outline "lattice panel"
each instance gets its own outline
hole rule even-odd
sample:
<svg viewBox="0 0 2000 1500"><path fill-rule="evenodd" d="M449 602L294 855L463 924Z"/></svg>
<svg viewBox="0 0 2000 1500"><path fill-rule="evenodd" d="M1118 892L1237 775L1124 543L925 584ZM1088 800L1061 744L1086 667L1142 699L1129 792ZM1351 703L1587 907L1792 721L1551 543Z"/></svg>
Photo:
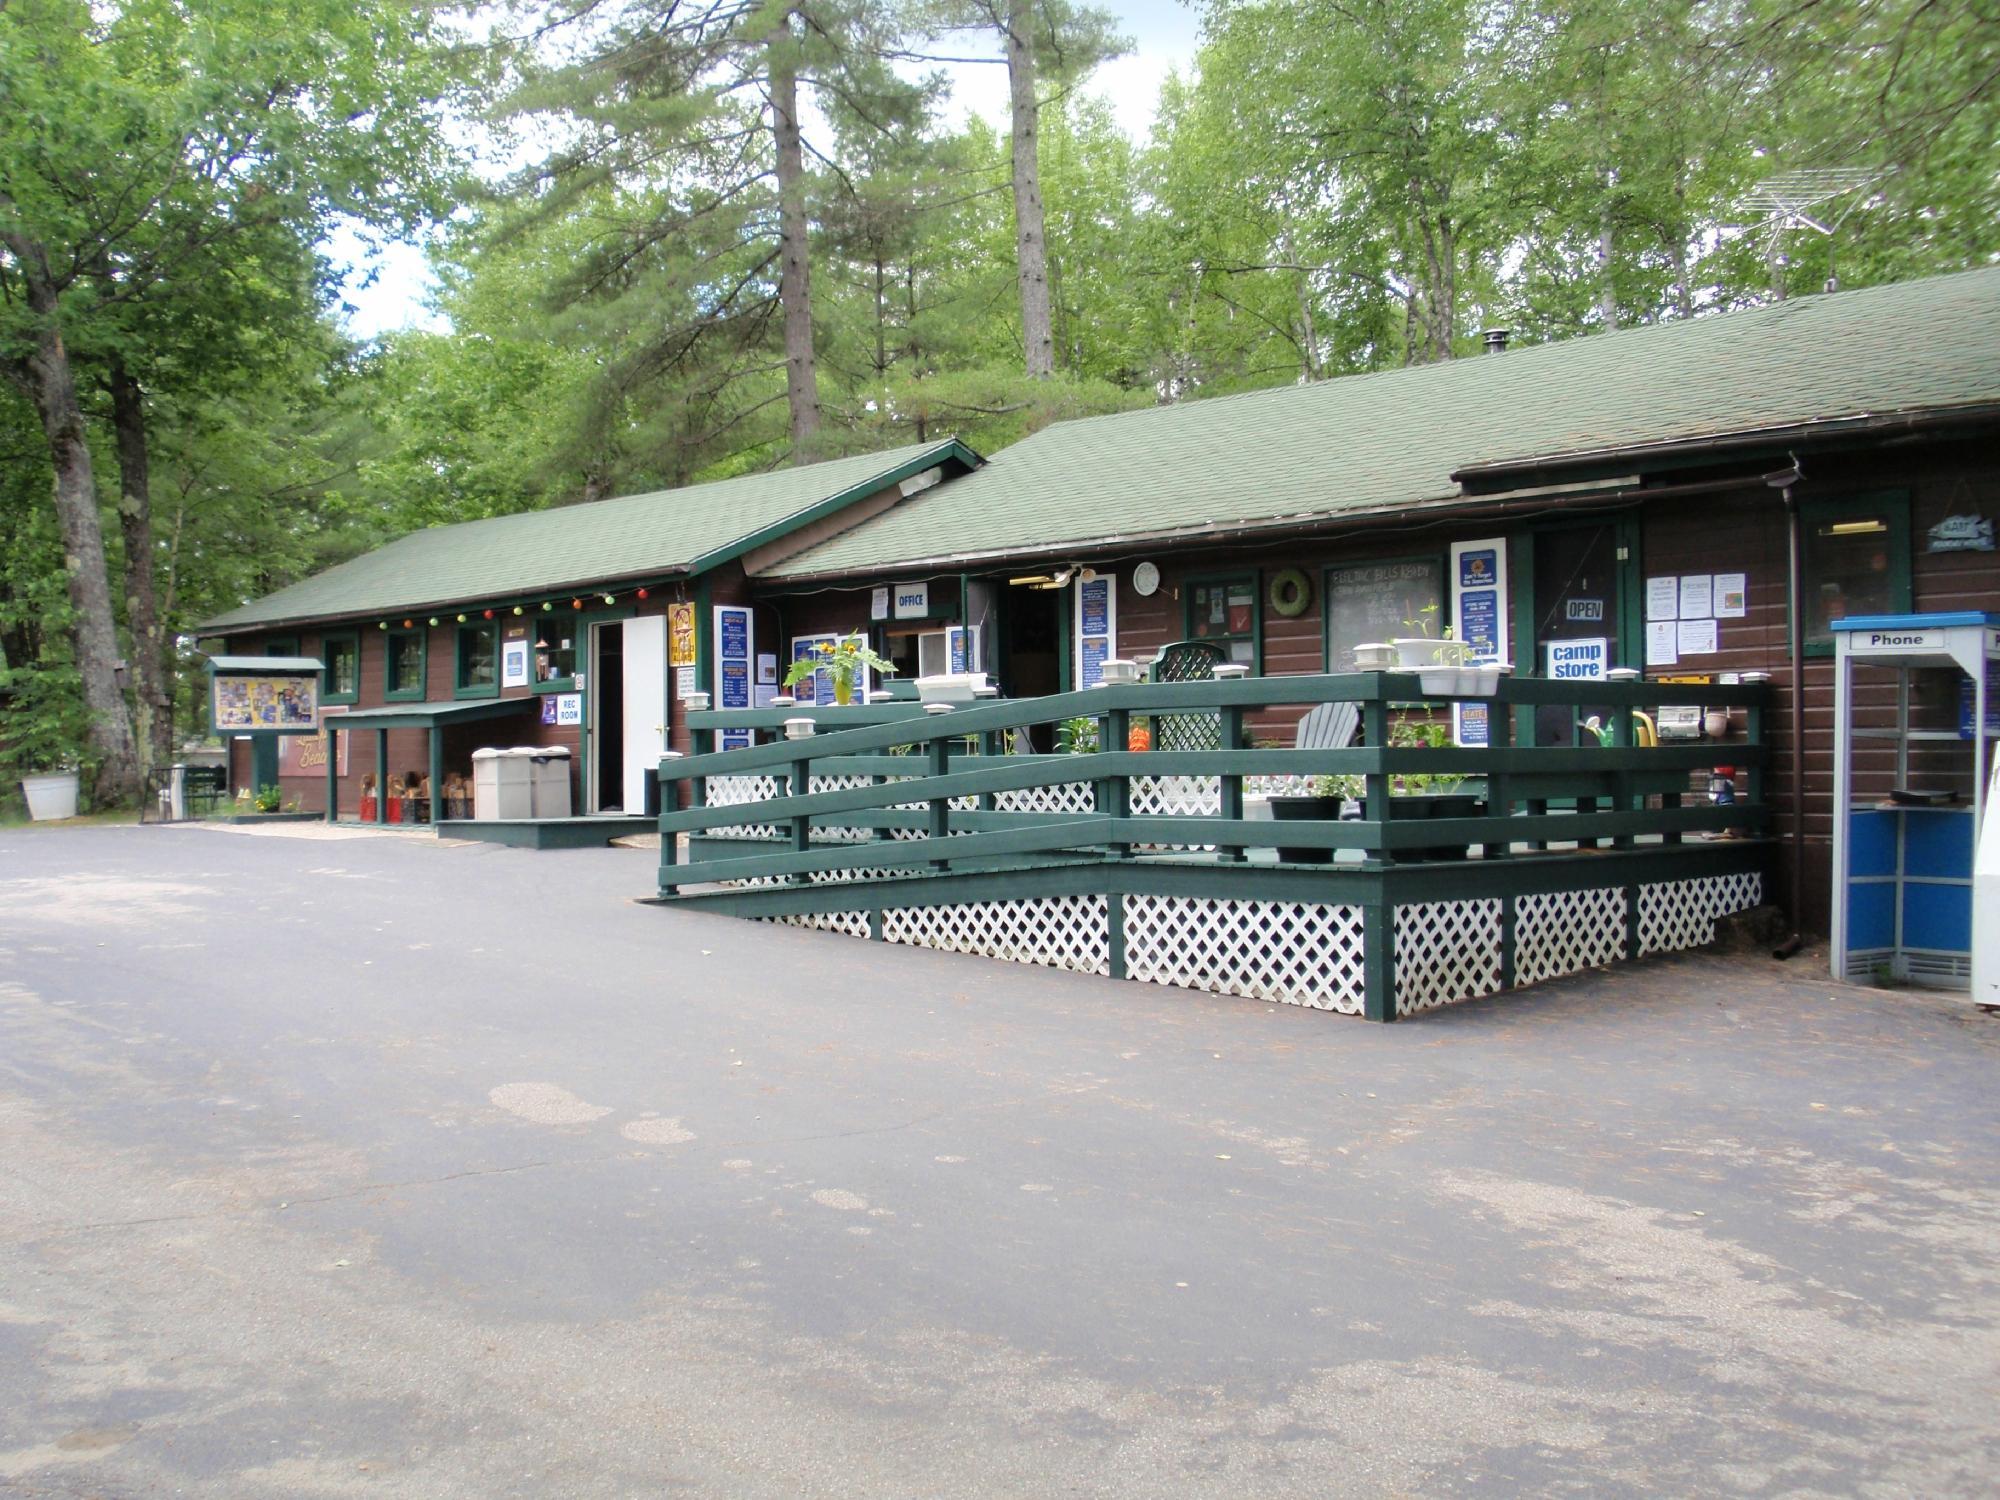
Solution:
<svg viewBox="0 0 2000 1500"><path fill-rule="evenodd" d="M1283 774L1279 775L1258 775L1245 777L1245 794L1268 796L1312 795L1315 777L1299 774Z"/></svg>
<svg viewBox="0 0 2000 1500"><path fill-rule="evenodd" d="M778 779L767 775L709 776L706 783L706 805L717 807L738 806L769 800L781 794L782 787ZM714 827L705 831L705 836L720 838L751 838L775 836L779 831L775 824Z"/></svg>
<svg viewBox="0 0 2000 1500"><path fill-rule="evenodd" d="M838 933L863 938L869 937L869 913L865 911L784 915L764 919L777 924Z"/></svg>
<svg viewBox="0 0 2000 1500"><path fill-rule="evenodd" d="M1625 900L1622 886L1521 896L1516 909L1515 985L1519 986L1616 962L1624 956Z"/></svg>
<svg viewBox="0 0 2000 1500"><path fill-rule="evenodd" d="M1642 885L1639 889L1639 954L1678 951L1712 942L1717 917L1756 906L1762 900L1762 878L1757 872Z"/></svg>
<svg viewBox="0 0 2000 1500"><path fill-rule="evenodd" d="M1402 905L1395 910L1395 982L1397 1014L1405 1014L1495 992L1501 988L1500 959L1500 902L1497 898Z"/></svg>
<svg viewBox="0 0 2000 1500"><path fill-rule="evenodd" d="M1130 810L1133 816L1218 816L1221 808L1221 782L1219 777L1165 777L1137 776L1130 780Z"/></svg>
<svg viewBox="0 0 2000 1500"><path fill-rule="evenodd" d="M999 792L995 797L995 810L1016 812L1088 813L1095 809L1094 786L1088 782L1073 782Z"/></svg>
<svg viewBox="0 0 2000 1500"><path fill-rule="evenodd" d="M883 914L883 934L886 941L1104 975L1110 970L1107 897L1093 895L886 909Z"/></svg>
<svg viewBox="0 0 2000 1500"><path fill-rule="evenodd" d="M1355 906L1135 895L1125 900L1126 963L1129 978L1352 1014L1362 1013L1364 997L1364 953L1361 911Z"/></svg>

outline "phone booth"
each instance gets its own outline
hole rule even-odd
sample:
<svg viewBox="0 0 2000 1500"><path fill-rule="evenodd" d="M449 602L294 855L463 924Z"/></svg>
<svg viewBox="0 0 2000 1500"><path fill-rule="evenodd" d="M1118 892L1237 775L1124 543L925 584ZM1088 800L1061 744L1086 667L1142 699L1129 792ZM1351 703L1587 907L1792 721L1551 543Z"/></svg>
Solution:
<svg viewBox="0 0 2000 1500"><path fill-rule="evenodd" d="M1973 862L1999 726L2000 684L1991 673L2000 656L2000 616L1975 613L1856 617L1832 622L1836 657L1832 936L1832 973L1840 979L1966 989L1971 985Z"/></svg>

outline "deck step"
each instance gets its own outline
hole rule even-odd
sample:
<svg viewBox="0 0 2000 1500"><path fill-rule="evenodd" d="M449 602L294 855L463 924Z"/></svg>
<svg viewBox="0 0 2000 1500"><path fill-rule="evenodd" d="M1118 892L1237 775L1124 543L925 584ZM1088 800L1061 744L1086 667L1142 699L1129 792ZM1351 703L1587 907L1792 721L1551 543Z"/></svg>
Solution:
<svg viewBox="0 0 2000 1500"><path fill-rule="evenodd" d="M657 831L658 819L645 816L609 815L560 819L527 819L505 820L448 819L436 825L439 837L492 843L531 849L569 849L607 846L615 839Z"/></svg>

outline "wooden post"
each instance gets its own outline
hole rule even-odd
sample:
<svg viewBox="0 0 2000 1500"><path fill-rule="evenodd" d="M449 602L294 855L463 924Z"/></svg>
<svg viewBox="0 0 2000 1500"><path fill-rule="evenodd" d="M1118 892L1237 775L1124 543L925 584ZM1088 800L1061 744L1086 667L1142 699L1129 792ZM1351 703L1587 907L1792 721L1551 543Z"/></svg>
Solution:
<svg viewBox="0 0 2000 1500"><path fill-rule="evenodd" d="M1243 776L1236 772L1224 772L1220 782L1220 817L1240 824L1243 819ZM1243 710L1239 707L1227 706L1220 711L1220 728L1221 748L1225 753L1242 749ZM1245 861L1248 852L1241 846L1222 846L1219 851L1220 861L1227 863Z"/></svg>
<svg viewBox="0 0 2000 1500"><path fill-rule="evenodd" d="M1114 890L1106 893L1107 933L1107 975L1115 980L1128 978L1126 956L1124 895Z"/></svg>
<svg viewBox="0 0 2000 1500"><path fill-rule="evenodd" d="M949 798L933 797L928 800L928 837L938 842L937 846L940 851L949 836ZM949 736L940 735L929 743L929 776L942 777L948 774L951 756ZM940 853L930 860L931 869L940 872L949 871L950 861Z"/></svg>
<svg viewBox="0 0 2000 1500"><path fill-rule="evenodd" d="M442 820L440 813L443 804L442 791L444 780L444 762L441 727L433 721L429 733L429 763L428 772L430 791L428 802L430 824L435 830Z"/></svg>
<svg viewBox="0 0 2000 1500"><path fill-rule="evenodd" d="M330 720L322 720L327 744L327 771L326 822L337 822L339 797L338 779L339 751L338 731L333 728Z"/></svg>
<svg viewBox="0 0 2000 1500"><path fill-rule="evenodd" d="M793 797L804 797L810 795L810 757L801 757L792 762L790 777L790 792ZM793 816L790 821L791 847L794 852L805 853L810 849L810 815L802 813ZM794 883L805 883L803 879L795 878Z"/></svg>
<svg viewBox="0 0 2000 1500"><path fill-rule="evenodd" d="M1623 705L1613 705L1613 753L1629 752L1635 748L1636 739L1634 729L1633 710ZM1612 811L1622 813L1633 810L1634 800L1631 792L1632 776L1628 770L1620 769L1613 774ZM1636 838L1630 833L1615 836L1612 841L1614 848L1632 848Z"/></svg>
<svg viewBox="0 0 2000 1500"><path fill-rule="evenodd" d="M388 731L379 727L376 731L376 771L377 791L375 820L379 826L387 823L387 791L388 773L387 747Z"/></svg>
<svg viewBox="0 0 2000 1500"><path fill-rule="evenodd" d="M1396 1019L1395 994L1394 907L1385 889L1375 901L1363 907L1364 941L1364 1016L1371 1021L1392 1022Z"/></svg>
<svg viewBox="0 0 2000 1500"><path fill-rule="evenodd" d="M1124 774L1102 776L1096 779L1094 790L1095 809L1099 814L1121 822L1129 816L1129 780ZM1115 708L1098 717L1100 753L1125 751L1129 738L1129 711ZM1113 858L1128 858L1132 849L1129 843L1113 840L1105 846L1107 855Z"/></svg>
<svg viewBox="0 0 2000 1500"><path fill-rule="evenodd" d="M1383 771L1365 776L1364 795L1364 818L1382 826L1385 833L1391 814L1390 776ZM1389 738L1388 705L1377 687L1376 695L1362 704L1363 731L1366 744L1379 752L1386 752ZM1385 846L1370 852L1383 864L1395 863L1395 855ZM1371 975L1375 963L1371 954L1368 962Z"/></svg>
<svg viewBox="0 0 2000 1500"><path fill-rule="evenodd" d="M1488 750L1504 752L1511 751L1513 740L1513 725L1511 712L1504 703L1488 703ZM1489 773L1487 815L1492 818L1511 818L1513 800L1509 773L1503 771ZM1511 857L1511 839L1503 837L1499 842L1484 844L1482 852L1484 857L1492 860ZM1503 943L1511 943L1511 932L1504 932ZM1502 913L1511 912L1511 900Z"/></svg>

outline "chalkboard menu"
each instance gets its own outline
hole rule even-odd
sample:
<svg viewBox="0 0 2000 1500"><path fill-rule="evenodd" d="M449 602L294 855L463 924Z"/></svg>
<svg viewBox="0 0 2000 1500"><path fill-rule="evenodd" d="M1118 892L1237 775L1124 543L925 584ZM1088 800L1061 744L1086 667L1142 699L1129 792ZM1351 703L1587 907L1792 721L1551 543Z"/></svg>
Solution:
<svg viewBox="0 0 2000 1500"><path fill-rule="evenodd" d="M1354 671L1353 654L1356 645L1424 633L1441 634L1444 573L1442 558L1342 565L1326 569L1324 584L1328 672ZM1422 612L1433 605L1439 607L1428 616ZM1405 622L1428 622L1417 627Z"/></svg>

